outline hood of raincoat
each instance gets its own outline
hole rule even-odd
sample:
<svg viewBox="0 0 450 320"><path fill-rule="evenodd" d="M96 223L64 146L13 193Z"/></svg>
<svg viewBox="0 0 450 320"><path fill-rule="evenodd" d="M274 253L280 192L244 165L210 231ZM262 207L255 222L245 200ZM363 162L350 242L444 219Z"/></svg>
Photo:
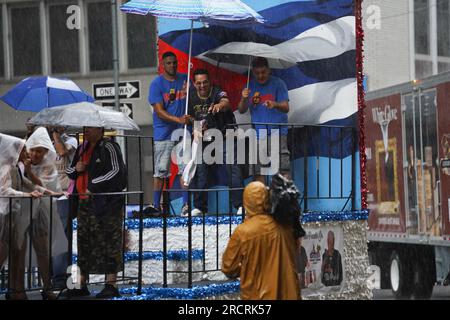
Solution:
<svg viewBox="0 0 450 320"><path fill-rule="evenodd" d="M27 151L38 147L42 147L48 150L41 163L31 166L33 173L38 176L42 183L42 186L53 191L57 192L61 191L61 187L58 178L58 172L55 164L56 156L56 152L49 135L47 131L44 127L38 127L28 139L26 143Z"/></svg>
<svg viewBox="0 0 450 320"><path fill-rule="evenodd" d="M9 194L12 187L12 178L10 173L13 168L17 165L19 158L21 152L25 144L25 140L19 139L19 138L0 133L0 196L14 196L14 194ZM0 198L0 216L6 214L10 212L9 207L9 198ZM0 231L2 227L0 224Z"/></svg>
<svg viewBox="0 0 450 320"><path fill-rule="evenodd" d="M269 202L269 191L263 183L255 181L248 184L244 190L243 197L243 203L245 210L246 217L250 218L256 215L261 214L268 214L270 209Z"/></svg>
<svg viewBox="0 0 450 320"><path fill-rule="evenodd" d="M42 147L48 150L48 151L44 158L44 162L46 160L53 162L56 160L56 151L51 140L49 135L47 129L43 127L38 127L28 139L25 144L28 151L38 147Z"/></svg>
<svg viewBox="0 0 450 320"><path fill-rule="evenodd" d="M222 272L230 278L240 277L240 285L241 299L260 300L268 299L273 300L300 299L300 286L295 266L296 240L291 226L287 226L277 223L269 213L270 208L268 199L269 193L265 185L260 182L252 182L244 189L244 206L246 210L246 221L238 226L232 234L222 257Z"/></svg>
<svg viewBox="0 0 450 320"><path fill-rule="evenodd" d="M0 133L0 167L11 165L9 166L16 166L21 152L25 144L25 140L19 138L4 134Z"/></svg>

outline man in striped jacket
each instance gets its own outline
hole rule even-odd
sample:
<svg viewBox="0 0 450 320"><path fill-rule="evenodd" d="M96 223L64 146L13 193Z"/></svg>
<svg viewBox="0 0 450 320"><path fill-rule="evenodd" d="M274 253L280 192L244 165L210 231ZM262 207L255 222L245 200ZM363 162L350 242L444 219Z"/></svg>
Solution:
<svg viewBox="0 0 450 320"><path fill-rule="evenodd" d="M78 195L78 204L77 219L78 225L77 234L78 256L77 264L81 272L81 288L69 290L68 296L86 296L91 295L86 285L86 278L89 273L96 274L106 274L106 284L104 289L98 294L96 298L108 298L120 296L116 285L117 273L122 271L122 250L123 246L122 239L123 208L125 203L124 195L95 195L101 193L120 192L126 188L127 174L121 151L119 145L112 140L103 137L104 128L84 127L84 143L79 146L71 165L66 170L68 177L76 181L74 190Z"/></svg>

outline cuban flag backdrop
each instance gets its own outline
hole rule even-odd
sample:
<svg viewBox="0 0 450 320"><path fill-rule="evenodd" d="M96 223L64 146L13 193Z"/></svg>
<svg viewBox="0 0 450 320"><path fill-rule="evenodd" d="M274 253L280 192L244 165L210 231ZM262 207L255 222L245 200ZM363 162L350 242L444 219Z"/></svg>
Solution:
<svg viewBox="0 0 450 320"><path fill-rule="evenodd" d="M360 171L357 135L352 135L357 127L358 95L356 64L355 9L353 0L282 1L278 0L243 0L266 20L265 24L224 26L211 24L207 27L199 23L194 23L192 51L192 69L205 68L210 72L213 83L221 86L229 95L233 107L235 110L242 90L246 84L248 67L240 64L220 63L205 56L208 51L217 49L231 42L235 43L237 49L244 43L266 44L279 49L285 58L295 59L296 65L283 69L273 69L272 73L282 79L288 87L290 102L289 123L312 125L349 126L349 130L336 127L313 127L290 130L289 138L293 162L292 166L294 179L302 192L308 193L308 210L335 210L350 209L351 203L348 199L352 189L352 173L356 177L356 208L360 207ZM159 61L163 52L172 51L178 56L178 72L187 73L189 43L190 21L171 19L158 19L158 49ZM215 176L211 178L212 184L219 187L225 185L225 170L215 170ZM219 197L219 209L225 213L228 209L228 200L225 193ZM235 114L238 122L245 123L250 122L250 114L240 115L236 110ZM172 188L179 188L179 182L174 178L169 182ZM215 196L210 194L210 205L216 201ZM352 163L356 165L356 170L352 171Z"/></svg>

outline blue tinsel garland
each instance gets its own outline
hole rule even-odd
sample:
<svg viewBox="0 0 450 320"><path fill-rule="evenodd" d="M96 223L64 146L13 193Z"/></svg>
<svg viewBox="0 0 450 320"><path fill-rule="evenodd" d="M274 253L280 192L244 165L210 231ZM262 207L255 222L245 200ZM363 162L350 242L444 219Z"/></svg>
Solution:
<svg viewBox="0 0 450 320"><path fill-rule="evenodd" d="M368 220L369 210L357 210L355 211L328 211L303 213L302 223L332 221ZM242 221L242 216L206 216L204 221L205 225L228 224L240 224ZM188 218L184 217L172 217L167 219L167 227L187 227L188 223ZM145 218L143 222L144 229L153 228L163 228L163 218ZM139 230L139 219L126 219L126 228L129 230ZM192 217L192 225L203 225L203 217ZM73 230L77 230L77 224L75 219L73 222Z"/></svg>
<svg viewBox="0 0 450 320"><path fill-rule="evenodd" d="M230 282L219 284L214 284L203 286L195 286L189 289L187 288L170 288L150 287L142 288L142 294L138 296L117 298L113 300L147 300L170 299L199 299L213 296L217 296L236 293L240 291L240 285L239 281ZM126 295L137 295L137 287L133 287L131 288L126 288L120 289L120 293Z"/></svg>
<svg viewBox="0 0 450 320"><path fill-rule="evenodd" d="M326 211L318 212L304 213L302 219L302 223L319 222L344 221L363 220L367 220L369 215L369 210L358 210L354 211Z"/></svg>
<svg viewBox="0 0 450 320"><path fill-rule="evenodd" d="M188 250L169 250L167 253L167 259L174 261L188 261ZM163 260L163 251L147 251L143 253L143 260ZM139 252L126 252L124 256L125 262L134 261L138 261ZM196 249L192 251L192 260L201 260L204 258L204 254L203 250ZM77 262L77 255L73 255L72 260L74 264Z"/></svg>

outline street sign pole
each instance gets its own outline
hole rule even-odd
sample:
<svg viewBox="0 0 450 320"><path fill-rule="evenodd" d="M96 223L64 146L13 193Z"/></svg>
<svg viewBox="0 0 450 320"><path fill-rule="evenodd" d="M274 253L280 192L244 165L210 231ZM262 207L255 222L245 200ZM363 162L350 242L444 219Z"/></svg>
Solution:
<svg viewBox="0 0 450 320"><path fill-rule="evenodd" d="M118 30L117 23L118 17L116 0L111 0L112 18L112 33L113 59L114 87L114 91L115 111L120 111L119 108L119 64L118 41Z"/></svg>
<svg viewBox="0 0 450 320"><path fill-rule="evenodd" d="M118 23L117 0L111 0L112 20L112 36L113 58L113 66L114 88L114 100L115 104L114 109L116 111L120 111L119 104L120 103L119 98L119 67L118 32ZM118 137L117 141L122 151L123 159L125 163L127 158L126 154L125 139L122 137ZM117 135L122 135L124 134L123 130L117 130Z"/></svg>

